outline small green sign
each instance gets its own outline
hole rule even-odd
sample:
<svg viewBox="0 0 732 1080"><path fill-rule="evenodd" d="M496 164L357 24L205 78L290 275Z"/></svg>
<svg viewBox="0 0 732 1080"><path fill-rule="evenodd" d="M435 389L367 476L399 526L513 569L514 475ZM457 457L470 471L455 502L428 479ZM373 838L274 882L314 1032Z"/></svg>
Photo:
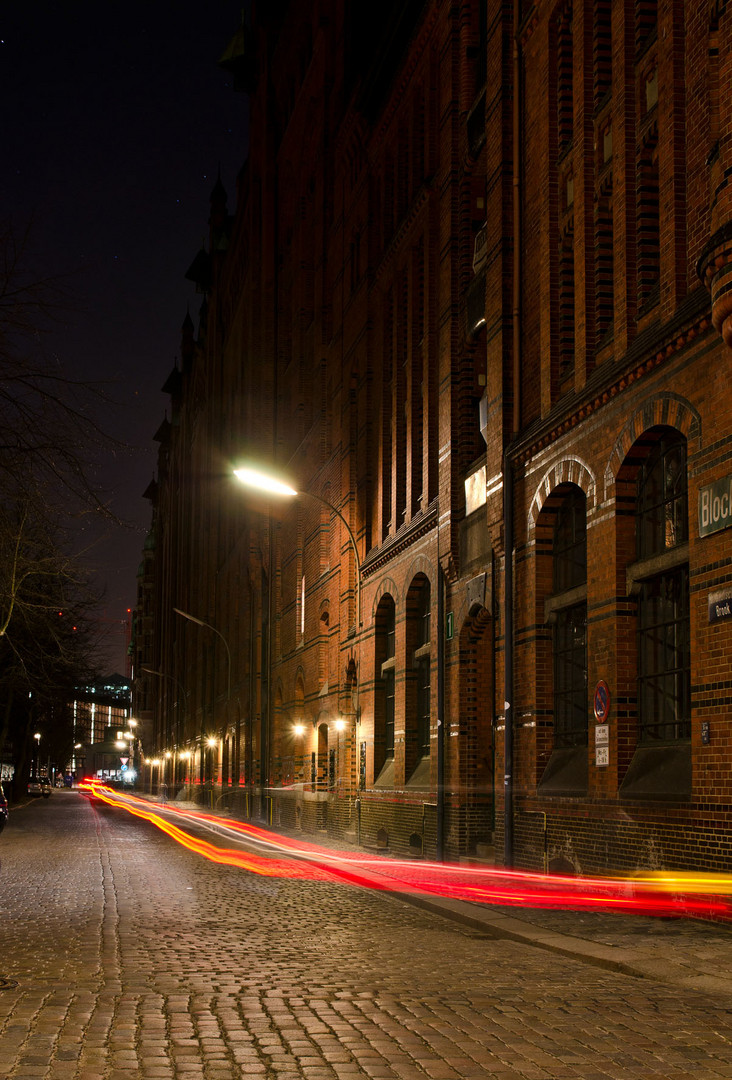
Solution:
<svg viewBox="0 0 732 1080"><path fill-rule="evenodd" d="M446 623L445 630L446 640L453 640L454 624L454 613L451 611L446 614Z"/></svg>

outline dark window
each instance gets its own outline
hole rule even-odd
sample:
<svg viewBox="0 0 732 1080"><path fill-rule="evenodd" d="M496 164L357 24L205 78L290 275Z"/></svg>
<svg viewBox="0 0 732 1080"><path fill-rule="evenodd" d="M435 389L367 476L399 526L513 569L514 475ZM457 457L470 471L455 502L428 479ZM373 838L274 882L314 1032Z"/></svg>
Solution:
<svg viewBox="0 0 732 1080"><path fill-rule="evenodd" d="M553 635L554 706L555 749L587 745L587 610L586 599L581 602L557 609ZM587 569L586 542L586 497L578 487L572 487L559 506L556 514L553 541L553 585L555 597L586 584Z"/></svg>
<svg viewBox="0 0 732 1080"><path fill-rule="evenodd" d="M686 446L684 440L674 435L668 435L659 440L641 469L638 484L637 517L637 553L639 560L657 555L688 540L687 482L686 475Z"/></svg>
<svg viewBox="0 0 732 1080"><path fill-rule="evenodd" d="M639 648L639 667L638 690L642 742L668 742L690 738L690 681L688 567L682 566L676 570L655 577L642 584L638 610Z"/></svg>
<svg viewBox="0 0 732 1080"><path fill-rule="evenodd" d="M555 594L577 587L586 581L586 499L581 489L573 488L571 493L564 499L557 512L555 523L553 543L553 590Z"/></svg>
<svg viewBox="0 0 732 1080"><path fill-rule="evenodd" d="M422 658L418 663L417 676L418 680L417 691L417 757L421 758L430 755L430 701L431 695L430 662L429 658Z"/></svg>
<svg viewBox="0 0 732 1080"><path fill-rule="evenodd" d="M394 757L395 690L395 675L393 661L395 654L395 609L392 602L388 607L386 612L385 631L386 659L392 660L392 664L383 672L384 690L384 719L385 755L387 759Z"/></svg>
<svg viewBox="0 0 732 1080"><path fill-rule="evenodd" d="M587 745L586 632L587 610L585 602L558 612L554 630L554 715L555 749Z"/></svg>
<svg viewBox="0 0 732 1080"><path fill-rule="evenodd" d="M658 141L657 130L654 126L641 150L637 166L637 237L638 265L637 269L638 301L640 306L651 306L657 302L660 277L660 219Z"/></svg>
<svg viewBox="0 0 732 1080"><path fill-rule="evenodd" d="M561 156L571 141L573 133L573 37L572 4L565 4L558 14L556 24L556 77L557 99L557 133L558 151Z"/></svg>
<svg viewBox="0 0 732 1080"><path fill-rule="evenodd" d="M388 760L394 757L394 731L395 709L395 681L393 667L385 672L383 677L384 685L384 718L385 756Z"/></svg>
<svg viewBox="0 0 732 1080"><path fill-rule="evenodd" d="M430 755L431 664L429 656L421 656L417 664L417 726L416 730L417 742L417 759ZM430 644L431 618L430 587L427 582L420 588L417 641L419 649Z"/></svg>
<svg viewBox="0 0 732 1080"><path fill-rule="evenodd" d="M674 742L690 738L690 650L688 565L682 563L642 581L638 601L638 706L641 743ZM688 540L686 445L682 437L670 433L658 441L641 470L638 483L636 532L639 559L653 558L677 547Z"/></svg>
<svg viewBox="0 0 732 1080"><path fill-rule="evenodd" d="M575 332L575 282L573 220L569 217L566 229L561 238L558 257L559 283L559 305L558 309L559 325L559 376L561 389L567 390L574 376Z"/></svg>
<svg viewBox="0 0 732 1080"><path fill-rule="evenodd" d="M612 327L614 312L614 261L613 238L613 209L611 183L608 183L596 199L595 207L595 307L597 336L600 341Z"/></svg>
<svg viewBox="0 0 732 1080"><path fill-rule="evenodd" d="M611 0L595 0L593 23L593 92L595 109L596 109L611 86L612 70Z"/></svg>

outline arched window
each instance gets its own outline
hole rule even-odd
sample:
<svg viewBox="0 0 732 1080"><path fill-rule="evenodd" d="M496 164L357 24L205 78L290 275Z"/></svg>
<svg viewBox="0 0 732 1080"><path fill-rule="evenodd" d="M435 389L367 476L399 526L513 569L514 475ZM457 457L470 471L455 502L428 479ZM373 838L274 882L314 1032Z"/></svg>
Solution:
<svg viewBox="0 0 732 1080"><path fill-rule="evenodd" d="M380 601L376 614L375 655L375 673L376 677L375 694L374 764L375 776L379 774L386 764L393 763L394 756L395 700L395 605L392 597L387 593Z"/></svg>
<svg viewBox="0 0 732 1080"><path fill-rule="evenodd" d="M553 637L554 703L554 749L586 746L588 725L587 708L587 614L586 591L587 563L586 546L586 498L579 488L573 486L557 508L553 540L553 587L552 610L554 620Z"/></svg>
<svg viewBox="0 0 732 1080"><path fill-rule="evenodd" d="M420 784L429 774L431 718L431 595L429 579L421 572L413 580L409 588L406 599L405 703L405 779ZM421 762L424 768L418 769Z"/></svg>
<svg viewBox="0 0 732 1080"><path fill-rule="evenodd" d="M415 650L415 665L417 673L417 702L416 747L418 760L430 755L431 668L430 645L431 611L429 582L425 582L419 591L419 606L417 617L418 644Z"/></svg>
<svg viewBox="0 0 732 1080"><path fill-rule="evenodd" d="M666 743L690 739L690 714L689 581L686 545L688 538L688 517L686 443L681 435L670 430L657 441L640 470L637 483L636 538L638 561L632 575L637 580L638 674L638 700L640 743Z"/></svg>

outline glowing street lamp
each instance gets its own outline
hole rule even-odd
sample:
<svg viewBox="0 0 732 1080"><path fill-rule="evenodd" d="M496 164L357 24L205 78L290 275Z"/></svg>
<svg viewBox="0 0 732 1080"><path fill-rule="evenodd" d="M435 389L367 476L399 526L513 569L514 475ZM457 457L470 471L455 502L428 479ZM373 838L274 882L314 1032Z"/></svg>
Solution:
<svg viewBox="0 0 732 1080"><path fill-rule="evenodd" d="M297 490L283 480L270 474L244 467L233 469L233 475L245 486L266 493L287 498L302 496L307 496L323 504L335 514L343 524L347 532L354 554L356 573L356 631L360 629L361 624L360 611L361 573L361 563L355 538L351 527L343 514L337 507L321 496L307 489Z"/></svg>
<svg viewBox="0 0 732 1080"><path fill-rule="evenodd" d="M265 472L247 467L238 467L233 470L233 474L240 483L248 488L279 497L290 498L301 496L307 496L327 507L342 523L346 530L354 555L356 586L356 609L355 616L356 648L360 653L361 609L361 589L362 579L361 562L355 537L349 523L341 511L325 498L307 489L298 490L281 478ZM271 664L271 648L268 648L268 664ZM358 716L358 699L356 699L355 712ZM268 673L269 683L271 687L271 669ZM298 729L300 725L296 725L294 733L299 734ZM360 662L357 670L360 678ZM268 718L268 724L271 724L271 714ZM271 601L271 583L270 585L270 603ZM354 754L355 752L355 735L354 737Z"/></svg>

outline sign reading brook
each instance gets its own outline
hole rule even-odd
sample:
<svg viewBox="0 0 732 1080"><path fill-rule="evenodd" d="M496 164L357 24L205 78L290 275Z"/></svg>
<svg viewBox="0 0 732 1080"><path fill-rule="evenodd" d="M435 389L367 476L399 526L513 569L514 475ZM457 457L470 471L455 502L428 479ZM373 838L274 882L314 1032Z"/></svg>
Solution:
<svg viewBox="0 0 732 1080"><path fill-rule="evenodd" d="M705 536L728 527L732 526L732 474L727 477L701 488L699 492L699 536Z"/></svg>

